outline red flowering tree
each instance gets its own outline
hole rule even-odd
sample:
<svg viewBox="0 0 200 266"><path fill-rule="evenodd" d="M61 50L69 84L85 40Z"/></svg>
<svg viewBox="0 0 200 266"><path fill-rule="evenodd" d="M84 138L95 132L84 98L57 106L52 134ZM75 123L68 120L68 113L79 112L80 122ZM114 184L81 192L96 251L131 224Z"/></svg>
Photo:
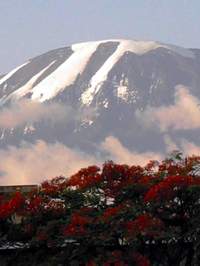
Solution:
<svg viewBox="0 0 200 266"><path fill-rule="evenodd" d="M19 241L31 248L35 248L35 254L44 251L43 256L39 258L49 260L48 265L99 265L112 266L129 265L148 266L153 265L176 266L200 265L199 252L200 240L199 236L200 230L200 157L195 156L183 158L178 153L173 156L161 162L150 161L145 167L122 165L111 162L106 162L101 169L95 165L81 170L69 178L59 177L43 182L40 187L39 191L34 191L25 197L18 192L8 200L0 198L0 210L1 238L12 243ZM16 215L21 217L16 224ZM48 250L53 250L49 254Z"/></svg>

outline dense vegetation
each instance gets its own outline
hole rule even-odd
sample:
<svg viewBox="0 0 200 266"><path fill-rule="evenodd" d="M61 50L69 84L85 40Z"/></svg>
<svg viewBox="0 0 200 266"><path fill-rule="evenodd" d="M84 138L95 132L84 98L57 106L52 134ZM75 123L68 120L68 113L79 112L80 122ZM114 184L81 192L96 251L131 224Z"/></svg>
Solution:
<svg viewBox="0 0 200 266"><path fill-rule="evenodd" d="M15 254L15 265L82 265L93 266L97 265L116 266L135 265L139 266L162 265L179 266L200 265L200 157L195 156L184 158L177 153L161 162L151 161L144 167L115 164L111 161L105 163L100 170L96 165L81 170L70 178L58 177L41 184L39 190L26 195L17 192L9 199L0 198L0 234L1 242L9 241L10 245L17 242L26 243L27 249L24 253L25 248Z"/></svg>

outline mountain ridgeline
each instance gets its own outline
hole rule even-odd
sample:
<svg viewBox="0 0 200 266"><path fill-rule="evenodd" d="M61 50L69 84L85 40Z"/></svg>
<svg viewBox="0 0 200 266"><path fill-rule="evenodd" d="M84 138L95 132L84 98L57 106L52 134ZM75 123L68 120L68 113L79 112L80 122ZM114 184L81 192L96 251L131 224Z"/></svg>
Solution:
<svg viewBox="0 0 200 266"><path fill-rule="evenodd" d="M171 45L148 41L116 40L100 41L76 44L66 47L53 50L30 60L0 78L0 147L4 148L12 145L17 146L23 141L33 143L39 139L49 143L60 142L69 147L78 149L85 152L92 153L98 152L98 147L108 136L112 136L119 140L125 148L139 152L149 151L162 153L168 151L170 147L179 149L183 148L183 143L191 143L198 146L200 135L200 121L198 117L200 97L200 49L187 49ZM36 105L36 111L33 116L29 107L27 112L27 102ZM5 119L7 114L13 113L16 117L13 122Z"/></svg>

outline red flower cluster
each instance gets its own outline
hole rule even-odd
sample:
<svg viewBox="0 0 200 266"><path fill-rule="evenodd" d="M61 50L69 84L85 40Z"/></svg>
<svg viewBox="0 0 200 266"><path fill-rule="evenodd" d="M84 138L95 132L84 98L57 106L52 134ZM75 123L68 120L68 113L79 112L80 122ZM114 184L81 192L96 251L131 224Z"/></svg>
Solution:
<svg viewBox="0 0 200 266"><path fill-rule="evenodd" d="M87 229L86 228L89 223L91 223L91 218L87 216L83 216L78 213L74 213L71 218L70 224L64 229L64 235L67 236L81 236L86 234L87 233Z"/></svg>
<svg viewBox="0 0 200 266"><path fill-rule="evenodd" d="M90 167L82 169L77 173L75 175L71 176L67 184L69 186L75 187L83 189L88 188L97 184L102 181L101 175L99 174L100 168L99 168L96 166L90 166Z"/></svg>
<svg viewBox="0 0 200 266"><path fill-rule="evenodd" d="M81 245L74 245L74 250L81 248L85 256L83 261L88 260L87 266L95 266L100 264L106 266L125 266L129 265L150 266L149 261L135 250L141 250L144 244L144 254L148 254L154 264L153 249L149 248L153 242L159 244L163 241L167 244L168 239L179 239L194 233L196 225L196 218L200 214L196 207L199 203L200 176L197 171L200 163L200 157L184 159L166 160L160 163L152 161L144 167L115 164L111 162L105 163L101 172L97 166L91 166L80 171L68 179L61 177L57 177L50 181L46 181L41 185L41 189L26 195L26 201L20 193L16 193L9 201L0 197L0 219L4 219L1 228L8 231L2 232L2 236L6 237L10 229L21 230L31 244L31 240L45 241L44 244L48 246L59 245L65 240L73 239ZM25 215L16 228L14 224L15 220L10 218L14 213ZM95 248L90 252L83 249L82 243ZM119 249L112 252L114 247Z"/></svg>
<svg viewBox="0 0 200 266"><path fill-rule="evenodd" d="M163 230L164 226L164 225L160 219L153 217L148 214L143 214L136 218L135 220L127 222L126 226L128 235L128 238L131 238L136 236L139 234L146 236L155 236Z"/></svg>
<svg viewBox="0 0 200 266"><path fill-rule="evenodd" d="M23 196L20 192L16 192L14 196L8 201L4 203L1 203L0 208L0 219L5 219L9 217L15 213L19 212L24 204L25 202L25 200Z"/></svg>
<svg viewBox="0 0 200 266"><path fill-rule="evenodd" d="M121 212L124 208L125 207L121 204L122 205L119 205L115 207L110 207L105 210L101 218L102 218L103 221L110 221L108 220L112 219Z"/></svg>
<svg viewBox="0 0 200 266"><path fill-rule="evenodd" d="M36 214L40 212L43 204L43 201L41 197L37 195L34 196L28 200L27 204L26 205L26 209L25 214Z"/></svg>
<svg viewBox="0 0 200 266"><path fill-rule="evenodd" d="M44 181L41 185L41 191L46 195L54 196L62 191L67 187L67 183L66 178L65 178L61 176L57 177L52 179L53 180Z"/></svg>
<svg viewBox="0 0 200 266"><path fill-rule="evenodd" d="M138 166L132 166L130 167L127 165L114 164L113 162L109 162L103 165L102 176L104 183L104 189L107 196L112 197L116 197L121 193L122 189L129 186L140 182L141 177L143 176L143 172L144 170L142 167Z"/></svg>
<svg viewBox="0 0 200 266"><path fill-rule="evenodd" d="M65 184L65 186L70 187L74 187L82 189L87 189L101 184L103 189L106 196L114 198L121 193L122 189L131 185L138 184L148 185L153 177L151 176L144 175L144 169L139 166L132 166L130 167L127 165L114 164L113 162L108 162L104 164L101 175L99 172L101 170L96 166L91 166L87 168L81 169L79 172L72 176L70 178ZM46 188L48 183L45 183ZM50 187L53 189L55 188Z"/></svg>
<svg viewBox="0 0 200 266"><path fill-rule="evenodd" d="M176 195L176 192L181 189L184 189L191 185L197 184L200 182L197 180L190 176L180 176L176 175L178 176L170 176L165 179L151 188L146 194L144 198L145 203L146 202L155 200L170 199L175 195Z"/></svg>

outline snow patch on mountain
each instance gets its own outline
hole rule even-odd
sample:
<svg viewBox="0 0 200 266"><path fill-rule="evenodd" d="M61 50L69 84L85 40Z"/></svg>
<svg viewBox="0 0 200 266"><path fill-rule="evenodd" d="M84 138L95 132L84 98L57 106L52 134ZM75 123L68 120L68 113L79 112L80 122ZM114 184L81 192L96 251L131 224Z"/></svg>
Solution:
<svg viewBox="0 0 200 266"><path fill-rule="evenodd" d="M15 100L16 99L18 99L24 96L28 93L31 92L34 85L37 81L47 69L48 69L56 62L55 60L48 65L48 66L43 69L29 80L25 85L18 89L10 95L11 99L14 95Z"/></svg>
<svg viewBox="0 0 200 266"><path fill-rule="evenodd" d="M168 53L175 53L188 58L193 58L194 54L191 50L175 46L152 41L141 41L117 39L110 39L101 41L89 42L74 44L71 47L73 53L50 74L36 85L35 84L38 79L55 61L51 63L33 77L25 84L14 92L8 98L13 97L20 98L24 97L28 92L32 93L31 99L43 102L53 98L68 87L74 84L77 79L85 70L93 54L97 51L99 46L103 44L110 43L118 44L118 45L114 52L107 58L105 60L96 72L90 79L90 81L83 92L80 99L83 105L89 106L102 87L103 84L108 80L108 76L110 72L124 54L131 52L138 55L142 55L158 48L164 48L168 50ZM8 82L16 72L32 61L29 61L24 64L16 68L0 79L0 84L3 91L6 91L9 84ZM124 85L120 86L118 96L122 98L122 87L126 86L128 91L130 86ZM1 99L1 106L7 100L7 96L3 95Z"/></svg>
<svg viewBox="0 0 200 266"><path fill-rule="evenodd" d="M122 85L118 87L117 92L117 96L125 101L129 100L128 99L128 90L127 86L124 86Z"/></svg>
<svg viewBox="0 0 200 266"><path fill-rule="evenodd" d="M36 131L35 127L32 125L28 125L30 126L26 126L24 129L24 135L31 134L35 131Z"/></svg>
<svg viewBox="0 0 200 266"><path fill-rule="evenodd" d="M80 44L72 45L72 49L74 52L68 59L55 70L52 74L47 77L36 86L34 88L33 92L32 99L37 100L43 102L52 98L67 87L73 84L77 78L84 70L89 60L92 55L96 50L100 42L94 42L96 43L91 42L91 43Z"/></svg>
<svg viewBox="0 0 200 266"><path fill-rule="evenodd" d="M192 57L192 52L183 48L179 48L175 46L169 45L170 46L166 45L156 42L150 41L142 41L122 40L109 40L112 41L119 42L119 44L116 50L106 61L103 65L96 73L92 78L90 81L90 85L83 93L81 97L82 103L85 105L90 105L95 95L97 94L104 83L107 80L109 72L111 71L114 66L124 54L130 52L134 53L138 55L142 55L152 50L162 47L167 49L171 49L173 51L182 55Z"/></svg>
<svg viewBox="0 0 200 266"><path fill-rule="evenodd" d="M20 69L29 63L29 61L27 61L27 62L17 67L11 71L1 79L0 80L0 85L1 85L10 78Z"/></svg>
<svg viewBox="0 0 200 266"><path fill-rule="evenodd" d="M140 55L145 53L160 46L160 44L153 42L142 42L123 40L115 40L120 42L116 50L106 61L103 65L96 73L92 78L90 82L90 86L89 88L85 90L81 97L82 103L86 105L90 105L94 97L99 91L103 84L107 79L109 73L114 66L119 60L126 52L132 52Z"/></svg>

